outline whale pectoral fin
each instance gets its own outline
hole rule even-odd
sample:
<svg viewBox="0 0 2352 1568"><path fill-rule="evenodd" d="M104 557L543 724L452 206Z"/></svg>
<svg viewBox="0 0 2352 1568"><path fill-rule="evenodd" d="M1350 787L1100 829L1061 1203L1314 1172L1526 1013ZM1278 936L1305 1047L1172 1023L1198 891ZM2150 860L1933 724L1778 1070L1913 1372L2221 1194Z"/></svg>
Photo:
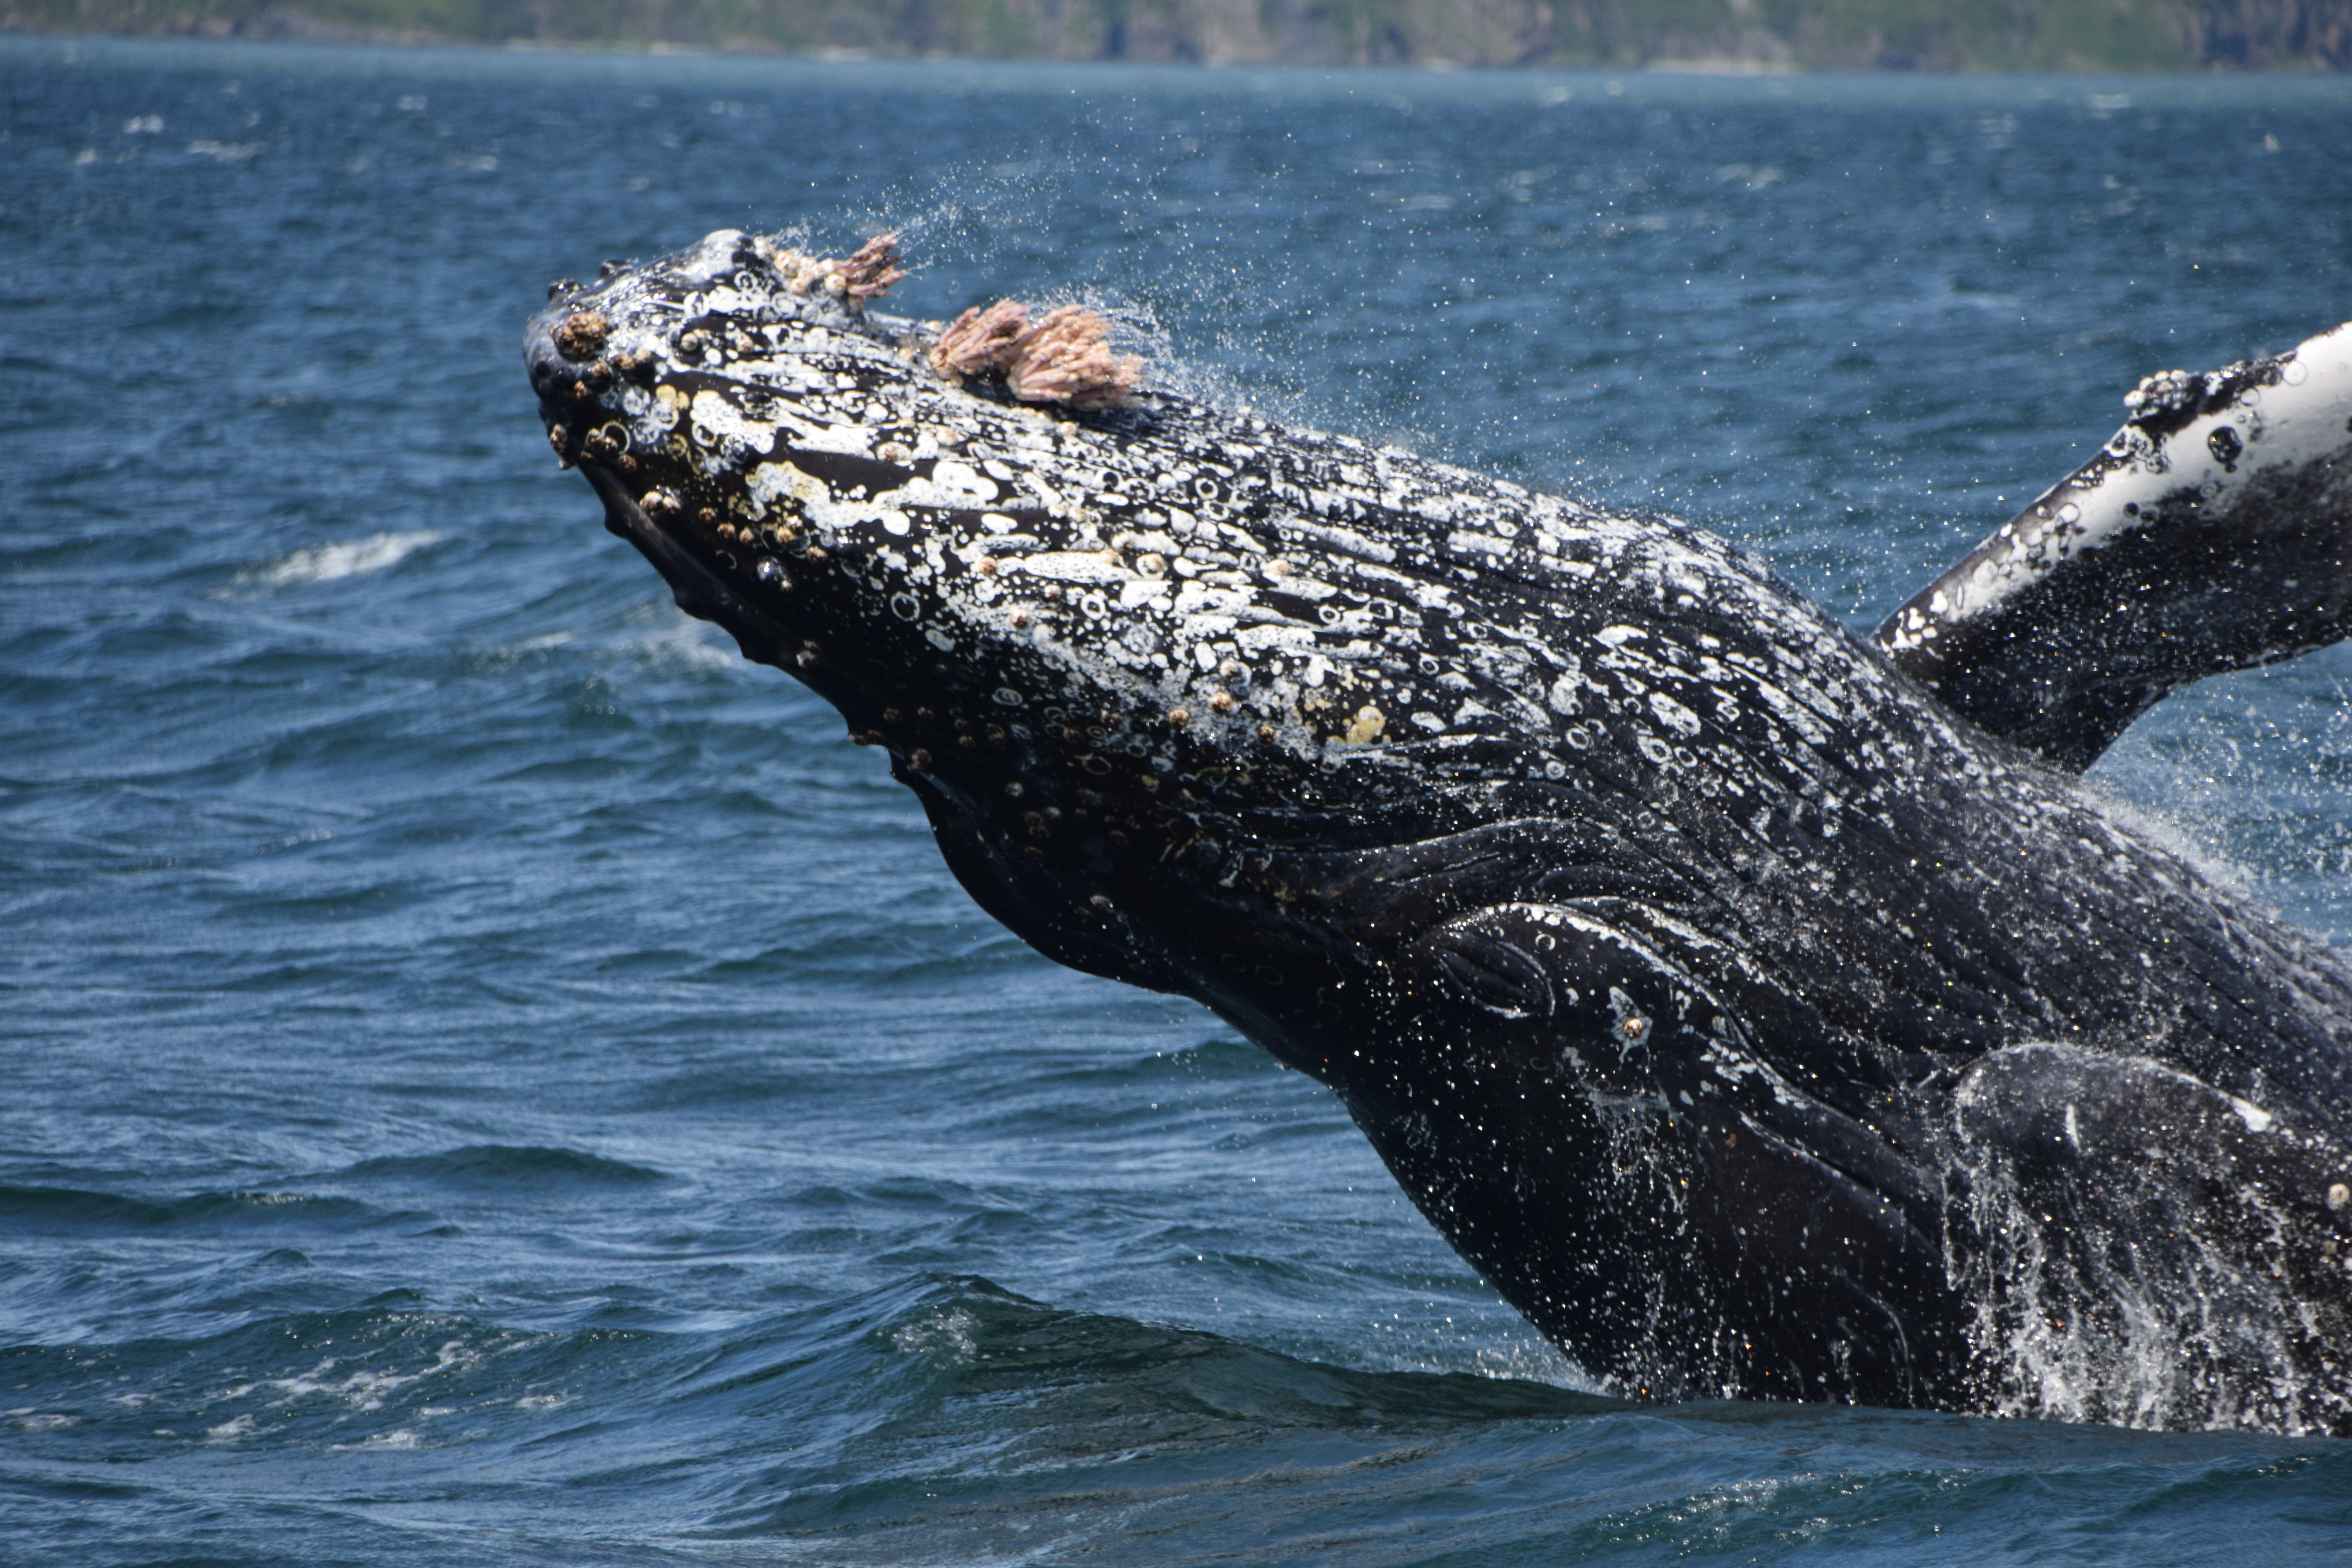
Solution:
<svg viewBox="0 0 2352 1568"><path fill-rule="evenodd" d="M1970 1284L1990 1314L1995 1377L2031 1389L2063 1378L2074 1418L2182 1426L2216 1423L2352 1431L2352 1388L2337 1363L2352 1335L2352 1152L2243 1100L2157 1062L2060 1044L2030 1044L1991 1053L1969 1069L1955 1098L1953 1115L1986 1277ZM2217 1389L2242 1402L2247 1384L2229 1372L2252 1363L2281 1369L2257 1410L2213 1405Z"/></svg>
<svg viewBox="0 0 2352 1568"><path fill-rule="evenodd" d="M2208 676L2279 660L2352 636L2352 322L2277 358L2241 363L2200 376L2150 376L2126 401L2134 416L2091 462L2044 495L1897 612L1876 635L1894 661L1965 717L2072 770L2087 766L2140 714L2174 690Z"/></svg>
<svg viewBox="0 0 2352 1568"><path fill-rule="evenodd" d="M1406 1033L1437 1045L1441 1058L1418 1066L1412 1096L1377 1109L1349 1101L1391 1168L1440 1229L1520 1310L1589 1367L1634 1392L1926 1402L1939 1394L1921 1369L1952 1363L1960 1324L1944 1274L1940 1185L1874 1129L1797 1091L1763 1059L1718 994L1645 935L1560 906L1512 903L1447 921L1399 956L1412 1008Z"/></svg>

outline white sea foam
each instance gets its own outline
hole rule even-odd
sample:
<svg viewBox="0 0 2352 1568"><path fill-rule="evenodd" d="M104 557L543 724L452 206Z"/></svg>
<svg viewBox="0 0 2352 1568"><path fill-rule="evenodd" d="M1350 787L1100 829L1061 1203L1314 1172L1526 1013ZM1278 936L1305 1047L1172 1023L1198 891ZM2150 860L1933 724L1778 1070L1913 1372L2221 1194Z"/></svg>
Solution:
<svg viewBox="0 0 2352 1568"><path fill-rule="evenodd" d="M2263 902L2257 871L2227 857L2212 839L2217 835L2212 824L2197 820L2191 814L2196 804L2186 778L2162 808L2120 794L2113 777L2090 776L2081 780L2084 793L2110 820L2186 863L2207 880L2252 901ZM2158 772L2152 765L2146 770L2152 775Z"/></svg>
<svg viewBox="0 0 2352 1568"><path fill-rule="evenodd" d="M330 1445L330 1452L350 1452L391 1449L413 1449L421 1447L421 1438L413 1429L400 1428L389 1432L372 1436L357 1443Z"/></svg>
<svg viewBox="0 0 2352 1568"><path fill-rule="evenodd" d="M438 542L443 536L436 531L423 531L401 533L380 533L358 540L298 550L259 574L259 581L273 586L301 585L369 574L389 568L415 552Z"/></svg>
<svg viewBox="0 0 2352 1568"><path fill-rule="evenodd" d="M717 628L664 605L663 613L676 617L646 637L619 645L620 650L640 657L654 665L719 671L739 671L745 664L734 643Z"/></svg>
<svg viewBox="0 0 2352 1568"><path fill-rule="evenodd" d="M969 1361L978 1353L971 1331L974 1320L969 1311L959 1307L945 1310L936 1310L898 1329L892 1336L895 1348L908 1353L920 1353L943 1349L959 1359Z"/></svg>
<svg viewBox="0 0 2352 1568"><path fill-rule="evenodd" d="M389 1394L406 1385L441 1373L471 1368L481 1361L480 1352L469 1349L457 1340L446 1341L432 1362L405 1373L361 1367L338 1379L328 1376L339 1365L339 1358L326 1357L308 1373L289 1377L259 1379L224 1389L214 1396L216 1402L240 1398L257 1390L268 1391L266 1405L278 1408L306 1398L321 1396L341 1401L362 1412L382 1409Z"/></svg>

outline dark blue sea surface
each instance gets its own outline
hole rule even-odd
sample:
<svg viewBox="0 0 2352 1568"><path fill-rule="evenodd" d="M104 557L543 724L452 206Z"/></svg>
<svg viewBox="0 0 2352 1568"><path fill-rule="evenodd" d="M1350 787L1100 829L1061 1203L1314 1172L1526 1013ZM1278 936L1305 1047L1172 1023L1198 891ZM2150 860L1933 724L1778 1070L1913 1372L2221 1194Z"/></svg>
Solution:
<svg viewBox="0 0 2352 1568"><path fill-rule="evenodd" d="M2352 80L1808 79L1282 73L415 52L7 39L0 47L0 1562L12 1563L2276 1563L2352 1558L2352 1443L1728 1403L1647 1408L1605 1398L1482 1286L1406 1205L1338 1106L1195 1007L1059 971L992 925L950 881L909 798L824 707L683 615L542 439L517 348L549 279L747 226L837 250L893 225L916 267L898 298L924 316L1008 293L1072 292L1112 310L1173 381L1611 502L1674 510L1750 543L1864 627L2103 440L2138 375L2282 349L2352 314ZM2181 697L2141 724L2095 774L2125 810L2336 942L2352 941L2352 658L2339 650Z"/></svg>

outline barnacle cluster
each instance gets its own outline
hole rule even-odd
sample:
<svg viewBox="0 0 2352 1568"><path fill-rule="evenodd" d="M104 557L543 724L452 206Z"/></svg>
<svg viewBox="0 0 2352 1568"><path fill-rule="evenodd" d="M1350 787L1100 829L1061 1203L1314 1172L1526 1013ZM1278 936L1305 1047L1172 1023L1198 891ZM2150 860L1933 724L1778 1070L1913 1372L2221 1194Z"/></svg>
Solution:
<svg viewBox="0 0 2352 1568"><path fill-rule="evenodd" d="M753 241L758 252L794 291L803 294L824 291L845 300L862 301L884 295L907 275L899 266L898 237L894 232L874 237L846 258L816 257L779 244L771 237L761 237Z"/></svg>
<svg viewBox="0 0 2352 1568"><path fill-rule="evenodd" d="M1100 314L1079 305L1060 305L1033 318L1030 307L1013 300L1002 300L987 308L970 308L942 331L930 354L933 366L944 375L971 377L1000 373L1015 400L1030 403L1057 403L1082 409L1097 409L1122 405L1137 387L1144 361L1113 353L1108 342L1109 324Z"/></svg>

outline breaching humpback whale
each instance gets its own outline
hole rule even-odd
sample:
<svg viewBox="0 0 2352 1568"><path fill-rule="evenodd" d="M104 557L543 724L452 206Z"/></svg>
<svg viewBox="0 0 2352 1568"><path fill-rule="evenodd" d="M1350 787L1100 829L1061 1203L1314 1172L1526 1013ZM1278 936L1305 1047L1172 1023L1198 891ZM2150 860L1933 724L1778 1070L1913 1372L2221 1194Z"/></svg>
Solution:
<svg viewBox="0 0 2352 1568"><path fill-rule="evenodd" d="M920 799L953 873L983 908L1050 958L1090 973L1197 998L1283 1062L1330 1087L1430 1222L1534 1325L1608 1387L1632 1396L1832 1400L2166 1426L2352 1432L2352 965L2104 810L2074 776L2139 713L2187 681L2327 644L2352 628L2352 327L2212 374L2151 376L2110 444L1867 638L1851 633L1738 548L1673 519L1625 514L1145 387L1084 312L999 306L942 329L870 310L895 274L887 243L831 261L725 230L673 257L553 289L525 347L551 441L691 612L827 699Z"/></svg>

